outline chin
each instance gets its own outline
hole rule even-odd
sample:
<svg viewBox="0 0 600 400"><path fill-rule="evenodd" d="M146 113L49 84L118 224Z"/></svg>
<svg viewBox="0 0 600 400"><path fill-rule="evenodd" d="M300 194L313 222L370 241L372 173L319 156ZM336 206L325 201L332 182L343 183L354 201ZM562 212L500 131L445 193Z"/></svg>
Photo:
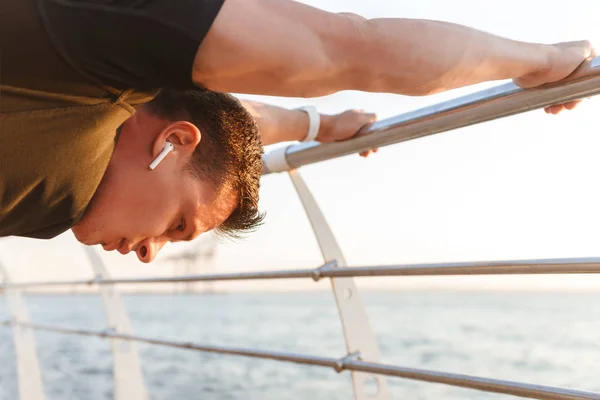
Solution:
<svg viewBox="0 0 600 400"><path fill-rule="evenodd" d="M82 228L80 224L74 225L71 229L76 239L81 243L89 246L97 244L90 238L85 234L85 230L83 229Z"/></svg>

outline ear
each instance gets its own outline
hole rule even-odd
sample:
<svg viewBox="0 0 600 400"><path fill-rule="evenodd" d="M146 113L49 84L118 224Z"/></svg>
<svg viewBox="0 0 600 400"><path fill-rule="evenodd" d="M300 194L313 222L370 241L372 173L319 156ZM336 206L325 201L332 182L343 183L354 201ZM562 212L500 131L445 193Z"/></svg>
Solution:
<svg viewBox="0 0 600 400"><path fill-rule="evenodd" d="M151 155L152 159L156 158L164 148L166 142L172 143L175 147L173 153L181 157L191 157L194 151L201 140L201 134L198 128L192 123L185 121L178 121L170 124L157 134L152 144Z"/></svg>

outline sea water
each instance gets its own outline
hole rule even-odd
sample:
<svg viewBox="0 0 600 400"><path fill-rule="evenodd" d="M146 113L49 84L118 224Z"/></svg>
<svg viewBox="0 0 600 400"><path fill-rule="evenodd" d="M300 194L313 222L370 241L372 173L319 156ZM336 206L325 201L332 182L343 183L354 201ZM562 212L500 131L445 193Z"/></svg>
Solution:
<svg viewBox="0 0 600 400"><path fill-rule="evenodd" d="M600 391L600 294L483 292L414 292L363 293L363 298L385 362L409 367ZM125 295L124 299L136 334L147 337L312 354L338 358L346 354L343 337L334 301L330 293L140 295ZM224 356L143 344L139 346L145 380L152 399L352 399L350 373L338 374L327 368L305 366L233 356ZM73 399L92 400L113 399L111 344L105 339L39 332L36 336L45 389L48 399L62 400ZM101 297L92 295L29 295L27 302L32 321L69 327L103 330L106 322ZM502 399L511 397L396 378L387 378L394 399ZM18 396L14 348L10 328L0 326L0 399L17 400ZM0 316L8 318L7 303L1 301Z"/></svg>

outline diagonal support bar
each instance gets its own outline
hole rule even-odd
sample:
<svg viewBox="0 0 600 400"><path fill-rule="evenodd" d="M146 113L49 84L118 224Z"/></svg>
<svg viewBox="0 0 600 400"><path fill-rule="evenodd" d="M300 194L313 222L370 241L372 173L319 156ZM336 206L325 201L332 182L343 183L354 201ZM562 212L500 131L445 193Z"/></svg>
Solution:
<svg viewBox="0 0 600 400"><path fill-rule="evenodd" d="M13 336L15 347L18 381L19 395L22 400L45 400L45 395L39 362L37 354L37 348L33 329L16 323L13 327ZM8 301L11 314L14 321L27 324L30 320L24 299L22 295L22 290L17 288L9 288L4 290ZM0 273L3 275L5 283L10 284L11 280L9 274L0 260Z"/></svg>
<svg viewBox="0 0 600 400"><path fill-rule="evenodd" d="M118 339L111 340L113 356L114 400L148 400L148 394L143 377L137 343ZM112 331L127 335L133 334L131 324L120 294L114 285L99 285L102 295L109 327ZM93 280L97 283L104 278L110 278L108 271L101 259L92 247L83 247L97 277Z"/></svg>
<svg viewBox="0 0 600 400"><path fill-rule="evenodd" d="M343 329L348 354L360 353L361 360L372 362L379 362L381 358L375 335L371 329L363 303L353 278L348 277L342 278L331 278L331 283ZM300 174L298 170L291 170L289 174L310 221L326 264L320 268L325 269L347 266L344 256L328 224L317 203ZM387 384L383 376L377 376L364 372L352 371L353 388L355 400L365 400L370 399L387 400L391 398ZM369 382L376 380L376 393L367 393L366 387ZM318 274L314 273L313 279L318 278Z"/></svg>

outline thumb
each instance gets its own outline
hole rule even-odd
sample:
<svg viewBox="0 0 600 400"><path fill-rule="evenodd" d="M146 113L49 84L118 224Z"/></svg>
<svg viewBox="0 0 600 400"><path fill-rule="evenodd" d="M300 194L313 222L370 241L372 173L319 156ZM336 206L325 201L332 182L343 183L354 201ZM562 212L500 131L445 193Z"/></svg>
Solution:
<svg viewBox="0 0 600 400"><path fill-rule="evenodd" d="M365 113L360 115L360 122L362 122L364 124L372 123L376 121L377 119L377 117L375 113Z"/></svg>

